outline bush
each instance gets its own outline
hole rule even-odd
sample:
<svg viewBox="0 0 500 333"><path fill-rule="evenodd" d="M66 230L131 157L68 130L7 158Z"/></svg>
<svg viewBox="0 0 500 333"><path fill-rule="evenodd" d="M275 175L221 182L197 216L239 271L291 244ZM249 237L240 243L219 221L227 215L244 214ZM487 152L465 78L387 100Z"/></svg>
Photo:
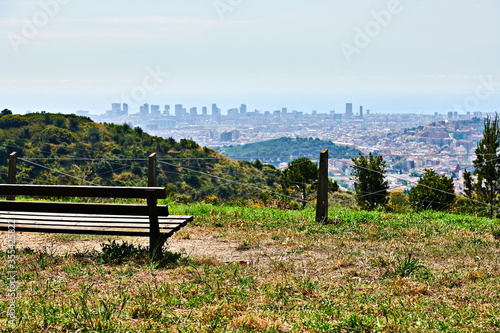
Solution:
<svg viewBox="0 0 500 333"><path fill-rule="evenodd" d="M65 129L59 128L53 125L47 125L45 129L41 131L40 135L42 141L49 142L55 144L67 143L71 143L75 141L73 134L69 130Z"/></svg>
<svg viewBox="0 0 500 333"><path fill-rule="evenodd" d="M66 155L70 153L71 151L70 147L69 147L65 145L59 145L56 149L56 153L62 155Z"/></svg>
<svg viewBox="0 0 500 333"><path fill-rule="evenodd" d="M94 126L91 126L87 132L87 141L93 143L100 142L101 138L101 134L98 128Z"/></svg>
<svg viewBox="0 0 500 333"><path fill-rule="evenodd" d="M424 173L418 182L417 186L410 191L409 198L410 202L414 208L418 209L447 210L454 204L456 196L454 192L454 188L453 179L444 175L439 175L432 169L425 169Z"/></svg>
<svg viewBox="0 0 500 333"><path fill-rule="evenodd" d="M22 127L28 125L29 121L21 115L16 115L8 114L6 115L1 117L0 120L0 129L17 128Z"/></svg>
<svg viewBox="0 0 500 333"><path fill-rule="evenodd" d="M92 168L94 173L104 178L108 178L112 176L112 173L113 169L111 165L108 161L102 160L95 163Z"/></svg>

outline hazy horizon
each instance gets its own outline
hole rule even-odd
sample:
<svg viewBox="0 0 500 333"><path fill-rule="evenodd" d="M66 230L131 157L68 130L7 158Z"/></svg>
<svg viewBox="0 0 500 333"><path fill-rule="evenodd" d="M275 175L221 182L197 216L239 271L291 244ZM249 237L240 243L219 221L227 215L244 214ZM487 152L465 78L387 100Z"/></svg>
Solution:
<svg viewBox="0 0 500 333"><path fill-rule="evenodd" d="M283 107L308 112L313 111L343 113L347 101L375 112L406 112L427 113L455 111L458 105L465 111L497 112L500 101L500 44L494 41L494 31L500 31L500 2L493 0L382 1L378 0L317 0L312 2L251 0L193 0L189 2L159 2L111 1L44 0L38 1L0 0L0 107L7 107L17 113L42 110L69 113L85 109L97 115L108 110L112 102L129 102L131 114L137 112L139 105L146 102L159 105L181 103L189 107L216 104L224 111L245 102L250 109L271 110Z"/></svg>

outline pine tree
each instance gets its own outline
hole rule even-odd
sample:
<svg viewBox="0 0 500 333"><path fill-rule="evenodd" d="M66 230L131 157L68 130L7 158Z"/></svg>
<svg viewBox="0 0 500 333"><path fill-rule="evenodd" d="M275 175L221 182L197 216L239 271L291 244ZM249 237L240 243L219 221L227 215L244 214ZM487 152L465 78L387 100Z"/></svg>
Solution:
<svg viewBox="0 0 500 333"><path fill-rule="evenodd" d="M453 178L445 175L439 175L432 169L425 169L425 171L418 181L417 186L412 189L409 194L409 198L410 202L415 209L421 209L444 210L448 209L455 201L456 197L454 190Z"/></svg>
<svg viewBox="0 0 500 333"><path fill-rule="evenodd" d="M318 165L310 160L309 158L301 157L289 163L287 168L281 173L280 179L280 183L285 194L289 195L296 190L301 193L302 204L304 209L307 202L307 195L310 190L314 189L313 182L317 181L319 173Z"/></svg>
<svg viewBox="0 0 500 333"><path fill-rule="evenodd" d="M498 196L500 192L500 158L498 152L500 144L500 132L498 118L497 114L493 120L489 117L485 119L484 126L483 138L477 143L477 147L475 151L476 158L473 162L475 169L474 173L477 177L477 181L475 187L475 191L479 200L489 204L489 214L492 219L497 209L495 208L499 201Z"/></svg>
<svg viewBox="0 0 500 333"><path fill-rule="evenodd" d="M472 198L474 190L474 185L471 172L467 170L465 170L464 175L464 192L467 198Z"/></svg>
<svg viewBox="0 0 500 333"><path fill-rule="evenodd" d="M388 200L388 183L385 179L385 162L381 156L373 156L371 152L368 157L368 159L360 153L358 158L352 158L354 171L353 174L357 179L354 185L355 189L355 196L358 204L362 209L371 210L380 205L385 205Z"/></svg>

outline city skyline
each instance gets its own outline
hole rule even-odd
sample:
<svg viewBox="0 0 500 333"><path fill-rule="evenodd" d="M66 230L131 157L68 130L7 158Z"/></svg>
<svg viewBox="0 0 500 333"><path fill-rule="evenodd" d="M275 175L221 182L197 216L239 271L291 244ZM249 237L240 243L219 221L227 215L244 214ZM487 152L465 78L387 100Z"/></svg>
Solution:
<svg viewBox="0 0 500 333"><path fill-rule="evenodd" d="M108 107L109 100L129 104L133 109L148 100L155 104L163 100L196 105L216 101L225 109L242 100L256 108L273 108L286 104L291 108L324 112L342 110L346 100L358 100L360 104L371 105L374 112L446 112L458 108L491 112L500 104L500 45L492 41L490 32L499 30L500 4L494 0L470 1L465 0L409 1L333 1L319 0L312 3L256 0L252 1L196 0L186 3L138 3L127 0L110 2L59 0L25 1L3 0L0 5L0 67L2 71L0 100L17 113L42 110L67 113L82 109L97 113ZM480 97L471 102L471 97Z"/></svg>

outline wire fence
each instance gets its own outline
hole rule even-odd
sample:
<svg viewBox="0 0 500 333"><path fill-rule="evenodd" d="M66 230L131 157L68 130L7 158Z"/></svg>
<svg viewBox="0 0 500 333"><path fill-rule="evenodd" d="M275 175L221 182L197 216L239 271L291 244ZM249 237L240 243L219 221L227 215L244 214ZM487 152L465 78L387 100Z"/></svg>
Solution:
<svg viewBox="0 0 500 333"><path fill-rule="evenodd" d="M177 161L208 161L234 159L224 156L219 157L178 157L174 158L170 157L164 157L158 160L159 164L175 167L178 172L165 170L162 170L163 173L181 176L190 173L208 177L239 186L253 189L300 202L309 202L314 201L315 197L309 200L292 196L265 188L243 182L241 179L230 179L224 177L232 177L240 175L242 173L235 172L218 175L211 174L201 166L187 166L171 163ZM43 161L82 161L93 162L106 161L118 167L99 173L99 176L115 173L117 171L124 170L132 167L131 162L146 163L149 159L136 157L115 155L113 159L107 158L95 158L72 156L65 154L59 154L52 151L45 151L39 150L40 153L51 154L57 155L59 157L41 157L19 158L19 160L37 167L46 169L58 174L69 177L87 184L97 186L98 184L85 179L42 164ZM420 185L425 188L446 194L457 195L448 191L421 184L417 181L412 180L358 166L357 167L364 170L381 174L385 177L412 184ZM478 156L475 154L383 154L383 156L402 157L457 157ZM471 202L500 210L500 207L492 204L468 197L462 195L461 197ZM245 159L272 159L284 158L291 159L290 155L287 156L243 157ZM349 156L332 155L337 157L330 156L329 160L345 163ZM372 195L384 195L384 190L358 195L357 198L361 198ZM39 179L34 179L22 174L21 179L33 181L43 181ZM481 165L461 165L460 170ZM388 191L397 189L407 186L405 185L398 186L389 188ZM491 163L500 158L495 158L482 163ZM299 185L303 185L303 182L287 182ZM11 148L24 149L21 147L6 145ZM484 156L497 156L494 154L481 154ZM310 182L305 185L312 186L316 182ZM352 200L350 199L339 202L342 204ZM89 149L75 148L88 152ZM352 160L347 164L351 166L354 164ZM140 167L143 171L147 166ZM305 161L296 165L309 162ZM89 150L92 151L99 152L98 150ZM273 170L266 173L275 172Z"/></svg>

